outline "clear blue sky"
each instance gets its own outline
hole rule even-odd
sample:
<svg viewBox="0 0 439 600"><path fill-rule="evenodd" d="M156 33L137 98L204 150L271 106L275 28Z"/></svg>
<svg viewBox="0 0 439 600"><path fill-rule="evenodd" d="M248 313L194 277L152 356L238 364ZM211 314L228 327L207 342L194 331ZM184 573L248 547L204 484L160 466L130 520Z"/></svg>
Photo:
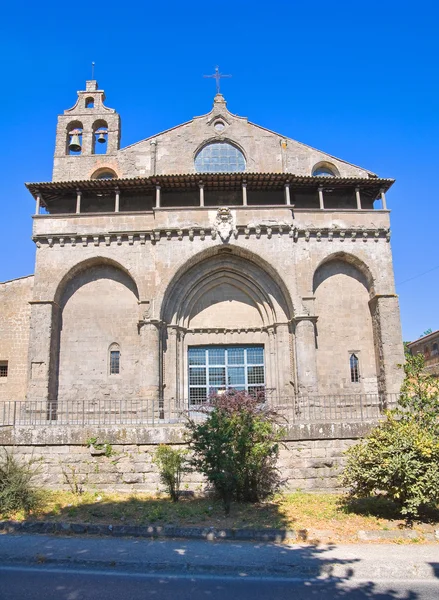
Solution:
<svg viewBox="0 0 439 600"><path fill-rule="evenodd" d="M123 147L210 110L215 82L201 78L219 64L221 71L234 75L221 86L230 110L257 123L397 181L388 195L393 234L392 241L397 289L400 296L404 340L414 340L428 328L439 329L439 268L411 281L405 281L439 265L437 248L439 209L438 179L439 97L438 3L432 2L369 1L364 3L338 1L288 2L154 2L147 1L58 3L60 2L7 2L0 24L2 53L1 134L2 198L0 282L34 272L34 246L30 239L34 201L23 186L24 181L50 181L57 114L75 103L76 93L90 76L90 61L96 61L96 78L107 94L107 104L122 115L122 143Z"/></svg>

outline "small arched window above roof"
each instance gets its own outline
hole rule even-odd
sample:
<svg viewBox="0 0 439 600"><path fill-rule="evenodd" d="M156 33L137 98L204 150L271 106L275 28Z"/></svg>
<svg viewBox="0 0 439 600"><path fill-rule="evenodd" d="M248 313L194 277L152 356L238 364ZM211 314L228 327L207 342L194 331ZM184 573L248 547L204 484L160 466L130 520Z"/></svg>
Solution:
<svg viewBox="0 0 439 600"><path fill-rule="evenodd" d="M213 142L206 145L198 152L195 158L195 169L197 173L239 172L244 172L246 167L245 157L239 148L228 142Z"/></svg>
<svg viewBox="0 0 439 600"><path fill-rule="evenodd" d="M312 174L314 176L335 177L339 176L338 170L332 163L326 162L320 162L313 167Z"/></svg>
<svg viewBox="0 0 439 600"><path fill-rule="evenodd" d="M96 171L92 174L91 179L101 180L118 178L118 176L114 170L104 167L106 168L101 168Z"/></svg>

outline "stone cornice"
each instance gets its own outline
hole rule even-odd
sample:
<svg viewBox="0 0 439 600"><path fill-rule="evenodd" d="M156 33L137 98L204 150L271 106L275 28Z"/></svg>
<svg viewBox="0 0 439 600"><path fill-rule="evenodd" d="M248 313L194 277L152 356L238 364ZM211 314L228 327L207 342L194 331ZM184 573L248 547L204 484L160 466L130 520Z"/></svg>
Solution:
<svg viewBox="0 0 439 600"><path fill-rule="evenodd" d="M61 247L70 246L106 246L127 244L129 245L150 243L155 244L170 241L178 241L199 239L203 241L207 239L220 240L219 234L216 228L211 226L205 228L197 226L195 227L175 227L142 231L111 231L99 233L62 233L38 234L32 238L38 248L44 245L51 247L57 244ZM336 240L340 242L377 242L381 239L390 241L390 228L369 228L313 227L305 228L287 224L251 224L253 225L235 227L231 233L230 239L254 239L280 237L289 237L295 242L301 241L330 242Z"/></svg>

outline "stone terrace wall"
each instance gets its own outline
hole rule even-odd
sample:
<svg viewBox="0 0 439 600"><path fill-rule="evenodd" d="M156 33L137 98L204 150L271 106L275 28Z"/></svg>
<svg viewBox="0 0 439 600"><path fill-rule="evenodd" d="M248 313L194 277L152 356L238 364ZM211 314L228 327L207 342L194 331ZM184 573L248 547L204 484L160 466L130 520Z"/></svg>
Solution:
<svg viewBox="0 0 439 600"><path fill-rule="evenodd" d="M48 488L57 489L70 489L63 475L63 470L71 475L74 469L79 482L89 491L100 490L126 492L156 492L161 489L157 470L152 459L158 443L184 445L184 429L177 426L161 426L154 428L141 427L133 428L111 427L90 428L54 426L50 427L6 427L0 430L0 444L24 457L41 459L41 473L40 482ZM343 461L343 452L369 430L371 423L298 425L291 427L285 438L285 446L281 449L279 466L286 481L286 489L291 491L296 489L313 490L335 490L338 486L337 478ZM92 456L85 444L86 440L93 436L112 444L114 456ZM187 475L182 486L195 494L203 493L206 484L197 472Z"/></svg>

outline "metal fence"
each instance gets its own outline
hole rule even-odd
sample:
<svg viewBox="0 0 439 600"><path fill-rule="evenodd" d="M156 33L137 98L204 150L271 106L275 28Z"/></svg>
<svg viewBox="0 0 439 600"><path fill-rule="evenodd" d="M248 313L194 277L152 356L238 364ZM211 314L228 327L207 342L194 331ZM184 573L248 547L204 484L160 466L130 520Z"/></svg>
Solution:
<svg viewBox="0 0 439 600"><path fill-rule="evenodd" d="M0 426L22 426L93 425L97 426L116 425L146 425L153 426L163 424L184 423L188 417L198 420L204 419L206 415L205 407L201 405L190 405L188 400L122 399L118 400L75 400L54 402L40 401L0 401ZM260 405L277 411L288 423L357 422L379 420L383 415L385 410L395 407L398 399L398 394L365 394L361 395L339 395L283 397L269 396Z"/></svg>

